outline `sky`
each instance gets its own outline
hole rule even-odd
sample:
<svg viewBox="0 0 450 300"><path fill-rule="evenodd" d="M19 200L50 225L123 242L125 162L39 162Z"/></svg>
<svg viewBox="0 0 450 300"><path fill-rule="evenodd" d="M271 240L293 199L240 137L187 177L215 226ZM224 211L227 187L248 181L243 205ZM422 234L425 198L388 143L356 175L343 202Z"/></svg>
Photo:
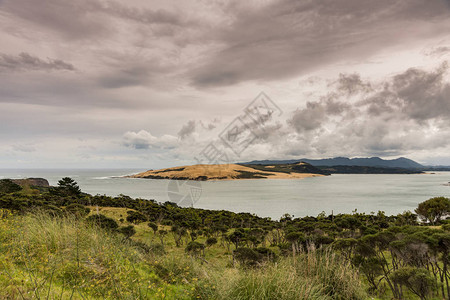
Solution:
<svg viewBox="0 0 450 300"><path fill-rule="evenodd" d="M0 168L132 168L153 169L187 164L244 161L256 159L280 159L378 156L390 159L404 156L425 164L450 165L450 0L229 0L138 0L120 1L98 0L0 0ZM230 128L239 136L230 145ZM260 119L251 119L254 109L260 109Z"/></svg>

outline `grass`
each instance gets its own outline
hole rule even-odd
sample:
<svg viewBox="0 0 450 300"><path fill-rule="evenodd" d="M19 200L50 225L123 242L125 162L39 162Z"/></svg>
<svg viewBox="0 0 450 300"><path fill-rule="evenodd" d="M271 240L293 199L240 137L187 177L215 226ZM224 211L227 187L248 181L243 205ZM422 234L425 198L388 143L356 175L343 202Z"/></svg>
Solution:
<svg viewBox="0 0 450 300"><path fill-rule="evenodd" d="M243 268L233 265L231 257L222 246L216 245L206 250L206 259L208 263L190 257L184 251L184 247L176 248L170 236L166 237L166 255L151 250L153 243L159 243L145 222L136 226L137 232L134 240L125 239L122 235L102 230L70 217L52 217L40 212L19 216L2 212L0 220L0 299L243 299L366 299L366 294L357 274L348 264L344 264L330 252L311 249L294 257L281 258L275 263L269 263L259 268ZM126 210L102 208L101 213L118 218L126 216Z"/></svg>
<svg viewBox="0 0 450 300"><path fill-rule="evenodd" d="M219 299L324 299L365 299L366 295L357 275L348 264L344 264L331 253L327 251L322 253L311 249L311 251L301 254L294 259L290 258L283 259L275 264L269 264L261 269L238 269L233 272L228 272L213 280L213 286L218 286L218 291L215 295ZM224 281L228 284L219 284Z"/></svg>
<svg viewBox="0 0 450 300"><path fill-rule="evenodd" d="M156 274L153 267L155 259L152 255L147 255L120 235L109 233L87 225L83 222L70 218L53 218L39 213L31 215L10 217L1 221L0 248L0 299L70 299L163 299L168 296L179 299L189 299L189 285L178 285L170 284L160 279Z"/></svg>

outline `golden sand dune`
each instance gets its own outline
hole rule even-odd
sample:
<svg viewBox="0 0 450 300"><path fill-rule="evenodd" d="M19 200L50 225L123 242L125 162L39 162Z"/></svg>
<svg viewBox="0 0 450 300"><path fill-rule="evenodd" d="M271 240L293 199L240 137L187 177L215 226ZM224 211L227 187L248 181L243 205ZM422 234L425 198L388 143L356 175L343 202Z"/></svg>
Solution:
<svg viewBox="0 0 450 300"><path fill-rule="evenodd" d="M130 176L132 178L168 179L209 180L225 180L248 179L260 179L265 178L284 179L303 178L321 176L321 174L291 172L291 173L262 170L236 164L223 164L209 165L201 164L199 165L195 165L176 167L157 170L152 170Z"/></svg>

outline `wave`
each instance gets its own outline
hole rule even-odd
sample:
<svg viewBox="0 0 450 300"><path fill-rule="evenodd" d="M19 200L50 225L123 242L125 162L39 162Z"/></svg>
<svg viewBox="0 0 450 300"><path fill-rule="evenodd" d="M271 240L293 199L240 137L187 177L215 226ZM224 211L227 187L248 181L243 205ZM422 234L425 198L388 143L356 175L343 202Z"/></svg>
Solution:
<svg viewBox="0 0 450 300"><path fill-rule="evenodd" d="M124 178L128 176L134 175L136 173L130 173L132 174L120 175L104 176L96 177L94 177L91 179L98 180L114 179L116 178Z"/></svg>

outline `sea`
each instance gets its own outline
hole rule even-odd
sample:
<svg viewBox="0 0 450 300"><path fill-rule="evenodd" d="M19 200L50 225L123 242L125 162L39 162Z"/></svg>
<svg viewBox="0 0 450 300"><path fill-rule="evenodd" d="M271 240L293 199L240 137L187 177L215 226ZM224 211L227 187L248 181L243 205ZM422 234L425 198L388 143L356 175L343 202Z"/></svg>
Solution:
<svg viewBox="0 0 450 300"><path fill-rule="evenodd" d="M138 173L145 170L137 169L0 169L0 178L22 178L39 177L47 179L51 185L57 185L58 180L64 177L72 177L84 192L94 195L98 194L112 196L125 195L135 198L151 199L162 203L168 201L175 202L182 206L191 206L198 208L252 213L262 217L269 217L275 220L286 214L296 217L315 216L323 212L326 214L351 213L355 211L369 214L384 211L388 216L414 210L419 203L432 197L441 196L450 197L450 172L439 172L419 174L336 174L329 176L300 179L254 179L206 182L126 178L122 176Z"/></svg>

